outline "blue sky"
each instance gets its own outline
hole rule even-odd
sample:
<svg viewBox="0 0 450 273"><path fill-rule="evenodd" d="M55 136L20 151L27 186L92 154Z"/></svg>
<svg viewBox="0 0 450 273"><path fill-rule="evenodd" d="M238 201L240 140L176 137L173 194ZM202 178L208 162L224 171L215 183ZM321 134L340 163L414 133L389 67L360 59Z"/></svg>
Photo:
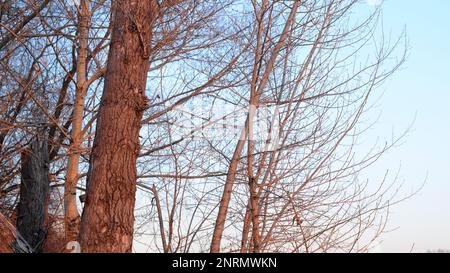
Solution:
<svg viewBox="0 0 450 273"><path fill-rule="evenodd" d="M402 144L389 152L367 172L367 178L376 180L388 169L395 171L400 168L399 181L404 183L401 193L405 195L420 187L426 179L425 187L414 197L392 208L388 229L395 229L382 237L379 250L389 252L400 252L411 251L420 252L436 249L450 249L450 74L450 1L443 0L420 1L416 0L388 0L383 2L383 19L385 32L400 33L405 27L409 46L408 59L401 69L380 88L385 92L372 113L374 117L381 113L379 121L370 132L371 136L389 139L392 133L399 134L412 124L412 128Z"/></svg>

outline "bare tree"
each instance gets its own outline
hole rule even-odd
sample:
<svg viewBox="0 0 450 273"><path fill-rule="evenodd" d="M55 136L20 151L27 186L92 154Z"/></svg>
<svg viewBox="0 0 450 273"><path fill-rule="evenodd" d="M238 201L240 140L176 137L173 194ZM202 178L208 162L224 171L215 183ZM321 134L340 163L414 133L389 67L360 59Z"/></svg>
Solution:
<svg viewBox="0 0 450 273"><path fill-rule="evenodd" d="M131 252L133 241L159 252L292 252L368 251L375 239L383 233L390 206L401 200L395 198L395 178L388 173L378 181L363 182L359 174L398 142L398 137L361 155L354 150L369 127L364 118L378 87L403 63L405 55L401 37L393 40L387 38L379 27L380 8L362 8L363 1L347 0L293 1L214 0L138 1L112 0L68 2L36 0L32 1L2 1L0 33L0 211L14 223L21 214L17 208L32 205L20 194L25 188L21 155L44 129L48 135L48 190L44 230L49 235L42 251L63 251L65 243L79 239L83 252ZM41 222L41 211L29 221ZM366 17L352 15L359 8ZM34 238L27 238L34 247Z"/></svg>
<svg viewBox="0 0 450 273"><path fill-rule="evenodd" d="M369 184L360 180L359 174L379 158L388 149L397 143L397 139L373 149L366 155L355 154L354 149L358 139L367 129L361 118L370 107L370 99L379 85L403 63L405 54L400 39L386 43L382 32L378 32L379 9L372 10L364 20L353 20L350 12L360 4L356 1L321 1L305 2L249 1L246 9L227 11L230 19L230 25L240 29L241 46L246 49L235 68L240 74L229 73L227 84L219 91L200 94L204 110L198 110L199 104L194 105L184 124L192 131L180 138L180 129L169 125L162 135L173 143L160 150L150 149L155 157L148 158L142 168L151 170L140 176L140 186L145 196L153 196L152 202L140 209L142 221L139 227L146 234L154 234L153 246L145 241L149 236L143 235L141 242L153 250L168 251L285 252L368 251L373 241L383 232L390 206L401 200L393 198L395 179L389 184L386 176ZM219 102L230 105L239 112L236 134L206 136L208 127L228 127L233 111L221 110ZM168 246L170 234L177 240L174 246ZM223 116L215 119L211 113L218 112ZM168 115L167 122L180 122ZM149 144L159 139L150 137Z"/></svg>

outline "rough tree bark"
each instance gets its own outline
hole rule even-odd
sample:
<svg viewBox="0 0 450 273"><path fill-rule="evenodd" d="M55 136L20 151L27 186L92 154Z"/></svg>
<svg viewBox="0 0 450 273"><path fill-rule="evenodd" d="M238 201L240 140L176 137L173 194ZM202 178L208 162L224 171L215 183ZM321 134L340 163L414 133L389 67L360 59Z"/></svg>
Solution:
<svg viewBox="0 0 450 273"><path fill-rule="evenodd" d="M22 153L22 163L20 193L20 201L18 205L17 229L31 246L34 252L40 252L46 237L46 231L45 224L47 199L49 191L49 169L48 165L49 161L48 156L47 138L41 139L34 139L29 150Z"/></svg>
<svg viewBox="0 0 450 273"><path fill-rule="evenodd" d="M147 73L149 68L149 55L154 11L157 5L156 1L128 0L117 0L112 2L112 35L103 93L97 122L96 135L93 146L90 169L87 185L87 196L82 218L79 238L82 252L131 252L134 220L134 211L136 184L136 161L140 150L139 135L143 111L147 108L147 99L145 95Z"/></svg>

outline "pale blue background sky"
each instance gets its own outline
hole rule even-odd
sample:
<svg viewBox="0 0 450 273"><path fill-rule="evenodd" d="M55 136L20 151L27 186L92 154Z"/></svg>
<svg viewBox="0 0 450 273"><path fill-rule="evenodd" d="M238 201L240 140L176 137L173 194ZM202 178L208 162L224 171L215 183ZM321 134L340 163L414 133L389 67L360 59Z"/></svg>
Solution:
<svg viewBox="0 0 450 273"><path fill-rule="evenodd" d="M388 169L395 171L400 167L400 181L405 183L401 194L406 194L418 188L426 180L424 188L414 197L393 208L388 227L395 230L382 237L379 250L386 252L407 252L411 250L421 252L438 248L450 249L450 49L450 0L440 0L421 1L415 0L388 0L383 3L383 17L385 32L400 33L405 27L409 43L409 52L407 61L403 66L382 88L385 92L373 114L377 115L381 112L381 118L370 132L371 136L378 136L383 139L390 137L392 131L398 134L409 126L415 118L412 128L402 145L390 151L366 173L368 179L377 179Z"/></svg>

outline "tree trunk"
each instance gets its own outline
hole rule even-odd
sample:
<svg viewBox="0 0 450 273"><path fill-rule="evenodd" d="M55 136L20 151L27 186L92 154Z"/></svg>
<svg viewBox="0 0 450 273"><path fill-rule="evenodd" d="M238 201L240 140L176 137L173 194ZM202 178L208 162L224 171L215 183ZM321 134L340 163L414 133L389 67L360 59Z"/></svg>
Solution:
<svg viewBox="0 0 450 273"><path fill-rule="evenodd" d="M76 71L77 75L76 92L73 112L72 117L71 144L69 150L69 158L67 168L65 185L64 206L65 239L66 243L77 240L80 222L80 216L78 212L76 196L76 191L78 179L79 160L80 158L83 140L82 129L83 116L84 112L85 97L87 89L86 83L87 73L87 57L90 14L89 9L89 0L81 0L78 12L78 42Z"/></svg>
<svg viewBox="0 0 450 273"><path fill-rule="evenodd" d="M212 238L211 242L210 253L220 253L221 241L222 237L225 227L225 223L227 215L229 204L231 200L231 196L234 184L236 174L240 157L245 143L245 139L247 131L244 128L244 132L241 137L236 146L228 171L221 200L220 201L218 213L216 220Z"/></svg>
<svg viewBox="0 0 450 273"><path fill-rule="evenodd" d="M18 205L17 229L31 246L34 252L40 252L46 237L46 230L45 225L47 197L49 192L49 178L48 155L47 139L35 139L31 145L31 149L22 153L22 167L21 174L22 176L20 188L20 201Z"/></svg>
<svg viewBox="0 0 450 273"><path fill-rule="evenodd" d="M149 67L148 57L150 48L151 32L156 1L128 0L118 0L112 2L112 35L103 94L100 107L87 184L87 197L83 213L79 238L82 252L131 252L133 235L135 194L136 188L136 161L140 150L139 135L143 111L147 108L147 99L145 95L147 74Z"/></svg>
<svg viewBox="0 0 450 273"><path fill-rule="evenodd" d="M30 253L32 252L31 248L22 236L17 232L15 228L8 220L4 215L0 213L0 253Z"/></svg>

